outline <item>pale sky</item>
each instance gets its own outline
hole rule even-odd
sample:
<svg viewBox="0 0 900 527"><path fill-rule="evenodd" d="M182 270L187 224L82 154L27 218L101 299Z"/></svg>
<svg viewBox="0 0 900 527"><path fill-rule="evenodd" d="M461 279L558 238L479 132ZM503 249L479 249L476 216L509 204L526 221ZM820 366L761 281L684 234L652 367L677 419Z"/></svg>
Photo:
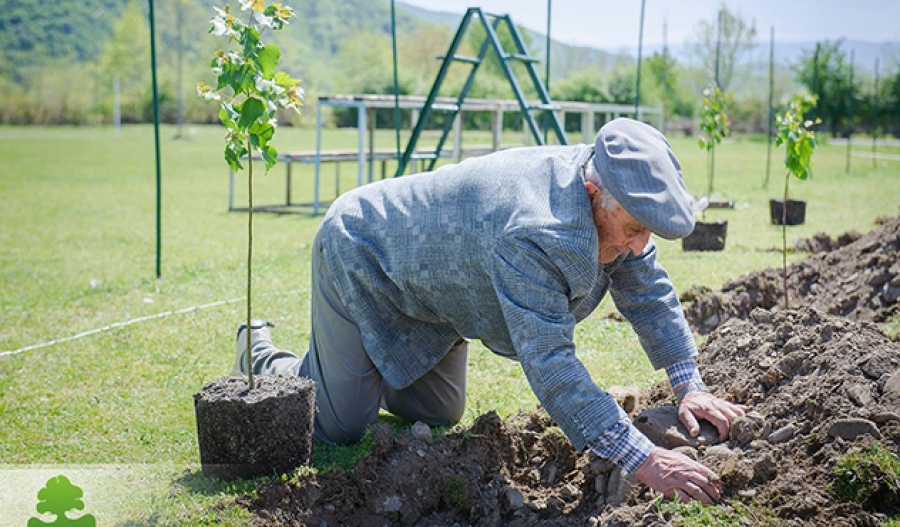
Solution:
<svg viewBox="0 0 900 527"><path fill-rule="evenodd" d="M694 36L694 28L700 20L713 20L719 6L723 4L746 19L755 19L758 33L757 41L768 41L770 27L774 27L776 42L811 42L841 38L871 42L900 42L900 0L724 0L646 0L644 34L644 45L661 45L663 41L663 23L668 23L668 44L677 45ZM641 0L556 0L552 2L551 33L554 39L570 44L583 45L610 50L637 48ZM548 1L544 0L398 0L406 3L432 10L463 14L468 7L479 7L493 13L510 14L514 22L542 33L546 31Z"/></svg>

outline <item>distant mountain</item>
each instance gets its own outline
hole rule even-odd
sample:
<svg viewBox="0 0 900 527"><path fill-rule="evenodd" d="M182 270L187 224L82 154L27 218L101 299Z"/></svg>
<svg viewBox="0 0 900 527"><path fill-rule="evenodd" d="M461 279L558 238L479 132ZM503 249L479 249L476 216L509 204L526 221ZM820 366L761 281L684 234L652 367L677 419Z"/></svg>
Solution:
<svg viewBox="0 0 900 527"><path fill-rule="evenodd" d="M583 46L568 45L555 39L551 39L551 70L552 78L561 78L570 74L575 69L591 67L598 68L602 71L607 71L624 58L621 53ZM420 21L441 25L456 30L462 19L463 14L429 10L400 2L396 3L401 9ZM529 44L529 53L543 61L546 56L546 34L523 27L525 37ZM543 65L539 70L543 73Z"/></svg>
<svg viewBox="0 0 900 527"><path fill-rule="evenodd" d="M553 77L563 77L570 73L572 68L591 66L605 71L617 63L636 60L637 47L626 47L613 50L571 45L552 39L551 43L552 49L551 62ZM841 47L849 54L855 52L855 62L861 71L873 73L876 56L879 59L882 72L900 65L900 42L870 42L855 40L844 40ZM779 42L775 41L774 58L780 68L787 69L797 63L803 55L815 49L816 42ZM456 29L462 18L461 14L429 10L399 2L398 6L416 19ZM769 43L767 39L757 38L758 45L746 57L750 63L767 64L769 59ZM531 54L541 58L545 57L546 39L545 34L525 28L531 44ZM686 43L669 45L670 52L683 64L695 64L690 45ZM645 45L642 51L645 57L662 51L662 45Z"/></svg>
<svg viewBox="0 0 900 527"><path fill-rule="evenodd" d="M849 56L851 52L855 53L855 63L860 70L874 72L875 58L879 58L881 72L900 61L900 42L886 42L882 43L851 40L844 40L841 47ZM777 64L784 66L791 66L797 63L805 53L813 53L817 42L780 42L776 41L774 47L774 59ZM769 57L769 41L761 42L757 39L758 44L755 49L748 54L748 61L759 63L768 63ZM691 64L693 59L690 44L683 44L669 45L670 53L684 63ZM649 56L656 52L662 52L662 45L646 45L643 49L644 56ZM628 54L636 57L637 47L622 50Z"/></svg>

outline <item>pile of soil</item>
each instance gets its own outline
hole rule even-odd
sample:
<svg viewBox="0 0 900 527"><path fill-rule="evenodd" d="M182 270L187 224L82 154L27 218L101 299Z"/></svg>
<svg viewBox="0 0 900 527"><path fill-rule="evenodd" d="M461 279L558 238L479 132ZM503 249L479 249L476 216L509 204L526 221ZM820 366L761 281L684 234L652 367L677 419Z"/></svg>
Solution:
<svg viewBox="0 0 900 527"><path fill-rule="evenodd" d="M888 220L872 231L843 246L828 251L816 253L788 267L788 287L791 306L814 307L824 312L860 321L883 322L900 311L900 217ZM707 334L726 321L734 318L745 319L758 307L777 311L784 304L782 273L780 268L755 272L726 283L720 292L712 292L707 289L693 288L681 296L687 319L693 329L700 334ZM848 242L854 235L849 234L838 238ZM817 245L824 245L823 239Z"/></svg>
<svg viewBox="0 0 900 527"><path fill-rule="evenodd" d="M840 235L835 239L823 232L815 233L811 238L798 238L794 244L794 250L816 254L815 253L829 252L845 246L858 240L862 235L854 230Z"/></svg>
<svg viewBox="0 0 900 527"><path fill-rule="evenodd" d="M876 525L882 513L900 510L898 494L879 490L864 504L838 503L829 492L835 464L845 454L879 443L895 453L900 447L900 348L873 325L832 317L812 309L774 313L759 309L746 321L734 320L715 331L702 348L698 363L713 393L750 406L754 413L734 422L730 441L715 446L715 434L703 434L707 441L687 439L684 428L658 417L672 410L673 399L665 382L642 393L633 410L635 423L651 437L705 463L721 475L725 499L721 507L743 515L748 525ZM247 498L246 504L254 513L253 525L368 526L399 525L441 526L674 525L677 520L659 506L655 493L589 452L577 453L543 410L502 420L491 412L479 418L470 429L457 428L440 438L431 438L431 431L419 423L408 433L393 434L385 424L373 427L373 450L351 470L299 476L296 481L261 485L255 498Z"/></svg>

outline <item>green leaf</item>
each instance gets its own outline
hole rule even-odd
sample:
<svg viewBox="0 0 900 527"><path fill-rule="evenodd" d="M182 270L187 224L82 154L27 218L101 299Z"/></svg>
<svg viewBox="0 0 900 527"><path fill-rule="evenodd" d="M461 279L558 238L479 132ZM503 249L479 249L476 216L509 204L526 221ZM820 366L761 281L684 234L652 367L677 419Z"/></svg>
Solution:
<svg viewBox="0 0 900 527"><path fill-rule="evenodd" d="M259 50L258 46L260 42L260 34L256 29L250 26L246 26L240 35L239 40L243 47L243 53L246 58L251 58L256 56Z"/></svg>
<svg viewBox="0 0 900 527"><path fill-rule="evenodd" d="M281 53L279 48L274 45L267 45L261 49L256 59L256 61L259 66L263 76L266 79L271 79L275 73L276 68L280 59Z"/></svg>
<svg viewBox="0 0 900 527"><path fill-rule="evenodd" d="M234 120L233 110L230 112L224 103L218 114L219 118L223 125L230 129L236 129L237 126Z"/></svg>
<svg viewBox="0 0 900 527"><path fill-rule="evenodd" d="M234 67L229 78L229 84L236 94L247 93L255 90L255 80L257 69L253 63L248 63L243 65Z"/></svg>
<svg viewBox="0 0 900 527"><path fill-rule="evenodd" d="M245 100L241 107L240 114L240 118L238 124L241 128L247 129L265 113L265 103L258 99L252 97Z"/></svg>
<svg viewBox="0 0 900 527"><path fill-rule="evenodd" d="M235 143L228 143L225 148L224 155L226 161L231 169L235 172L242 171L243 167L240 161L241 157L247 153L245 148L241 147L234 148Z"/></svg>
<svg viewBox="0 0 900 527"><path fill-rule="evenodd" d="M256 121L249 129L251 143L256 147L261 149L267 145L274 135L275 127L267 122Z"/></svg>
<svg viewBox="0 0 900 527"><path fill-rule="evenodd" d="M262 150L262 154L264 159L266 163L266 168L267 172L276 164L278 152L274 147L270 145L266 145Z"/></svg>
<svg viewBox="0 0 900 527"><path fill-rule="evenodd" d="M294 79L284 72L277 72L274 77L274 81L276 85L286 88L290 88L298 85L300 81L298 79Z"/></svg>

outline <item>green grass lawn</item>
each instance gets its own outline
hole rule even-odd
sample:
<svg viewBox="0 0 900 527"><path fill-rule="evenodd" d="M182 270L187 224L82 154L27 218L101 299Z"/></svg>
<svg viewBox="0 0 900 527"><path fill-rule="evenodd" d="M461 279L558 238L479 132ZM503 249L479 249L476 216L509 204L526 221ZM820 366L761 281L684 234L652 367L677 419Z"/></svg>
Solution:
<svg viewBox="0 0 900 527"><path fill-rule="evenodd" d="M248 487L219 484L200 477L192 396L206 382L228 373L233 358L234 330L244 315L246 214L228 212L228 172L221 157L222 130L216 127L186 127L186 139L174 140L175 127L162 129L162 280L155 277L155 173L152 126L125 126L120 133L108 128L0 128L0 156L4 161L0 183L0 353L141 317L229 300L201 309L156 318L45 347L0 357L0 492L17 492L13 510L22 517L35 513L36 492L53 471L83 475L86 512L94 511L103 525L184 525L241 523L242 511L226 505L232 494ZM715 195L735 200L735 210L710 210L707 219L730 221L726 251L717 254L683 253L678 242L659 241L661 258L679 290L699 283L713 288L748 271L780 265L781 228L769 224L767 199L780 196L783 182L779 151L774 149L769 189L761 188L766 170L766 143L758 138L737 138L718 147ZM806 224L789 229L789 240L821 231L834 235L850 230L870 231L877 217L900 214L900 162L878 162L853 158L853 170L845 175L845 147L825 144L813 156L817 166L811 181L791 181L792 196L809 200ZM275 340L282 347L304 351L308 336L309 247L320 219L306 215L255 215L254 303L256 315L276 321ZM602 317L613 308L607 300L597 314L576 329L579 355L599 383L647 386L663 377L652 371L628 326ZM477 344L470 353L468 407L463 423L492 408L504 415L537 404L518 365L496 357ZM689 187L698 195L706 189L705 157L693 138L672 138ZM256 204L284 201L284 167L279 166L255 185ZM280 128L275 143L282 151L314 149L314 131ZM311 199L312 167L295 165L294 202ZM324 146L329 149L355 148L356 131L325 131ZM361 449L316 449L318 467L353 456ZM323 170L323 199L334 197L334 166ZM356 166L343 164L340 185L344 191L356 183ZM378 132L376 147L393 147L393 131ZM466 134L472 144L490 143L487 134ZM519 133L509 133L503 141L520 141ZM238 185L236 203L244 199L243 185Z"/></svg>

